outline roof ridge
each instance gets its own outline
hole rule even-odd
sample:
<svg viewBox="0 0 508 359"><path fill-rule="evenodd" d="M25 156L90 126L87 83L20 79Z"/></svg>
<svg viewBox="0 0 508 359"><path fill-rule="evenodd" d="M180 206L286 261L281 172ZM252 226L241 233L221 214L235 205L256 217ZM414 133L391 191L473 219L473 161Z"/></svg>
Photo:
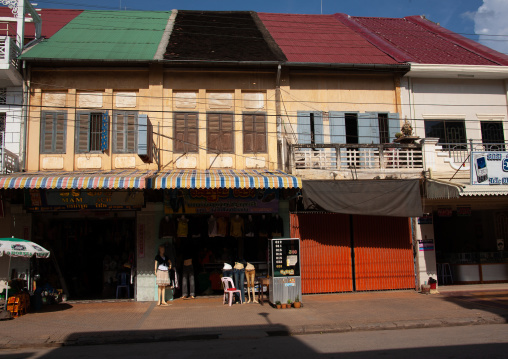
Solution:
<svg viewBox="0 0 508 359"><path fill-rule="evenodd" d="M483 45L445 28L435 24L429 20L421 16L410 16L404 17L407 21L420 26L425 29L442 38L453 43L458 46L496 64L503 66L508 65L508 57L497 51Z"/></svg>
<svg viewBox="0 0 508 359"><path fill-rule="evenodd" d="M379 36L369 29L358 22L352 19L353 17L343 13L336 13L333 17L342 23L356 33L361 36L374 46L395 60L399 62L409 62L415 59L405 52L395 47L391 43ZM377 18L375 17L369 17L372 18Z"/></svg>

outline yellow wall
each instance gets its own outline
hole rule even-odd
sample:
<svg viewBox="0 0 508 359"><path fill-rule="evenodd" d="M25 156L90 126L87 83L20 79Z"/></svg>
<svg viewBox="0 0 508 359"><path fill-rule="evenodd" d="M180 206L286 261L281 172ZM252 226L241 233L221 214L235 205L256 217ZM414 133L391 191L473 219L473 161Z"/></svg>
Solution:
<svg viewBox="0 0 508 359"><path fill-rule="evenodd" d="M153 126L155 143L161 150L161 169L188 168L207 169L214 160L214 165L242 169L255 166L272 169L277 168L276 83L276 71L210 71L166 69L156 63L146 68L128 68L122 69L96 68L92 70L44 69L32 69L28 138L28 148L27 171L58 169L69 171L87 169L105 170L133 166L138 169L157 169L157 163L146 164L135 154L112 154L111 150L105 153L89 154L74 154L75 112L84 109L80 104L80 93L96 93L102 97L102 106L93 108L99 111L112 110L137 110L141 114L147 114ZM281 112L283 122L296 125L296 112L301 111L360 111L397 112L398 97L397 84L392 75L299 74L283 75L281 79ZM40 123L41 110L67 110L66 154L39 154ZM217 154L207 151L206 112L231 112L235 114L235 150L233 154ZM184 155L173 152L173 111L199 112L199 153ZM267 154L243 154L242 112L257 112L267 114ZM196 92L196 107L179 108L174 97L181 92ZM210 98L215 93L229 94L232 98L231 107L211 108ZM118 92L136 93L135 107L123 108L117 106L116 96ZM261 93L264 100L262 108L255 110L247 108L244 98L245 93ZM65 102L63 108L48 100L55 93L64 95Z"/></svg>

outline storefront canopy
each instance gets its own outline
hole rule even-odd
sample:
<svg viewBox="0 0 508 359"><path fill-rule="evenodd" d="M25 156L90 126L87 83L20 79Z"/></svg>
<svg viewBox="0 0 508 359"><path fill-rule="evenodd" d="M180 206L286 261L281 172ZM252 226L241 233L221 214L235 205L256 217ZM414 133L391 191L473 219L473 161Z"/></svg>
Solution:
<svg viewBox="0 0 508 359"><path fill-rule="evenodd" d="M154 171L131 170L113 170L111 171L49 172L34 172L18 173L0 176L0 188L9 189L21 189L25 188L32 189L130 189L142 189L146 188L146 178L153 175Z"/></svg>
<svg viewBox="0 0 508 359"><path fill-rule="evenodd" d="M303 202L305 209L315 209L338 213L382 216L405 217L417 217L423 214L421 201L419 180L381 180L351 181L309 180L303 182L302 192L303 196Z"/></svg>
<svg viewBox="0 0 508 359"><path fill-rule="evenodd" d="M297 188L301 187L301 180L297 178L279 170L226 170L212 170L176 170L160 173L152 180L152 188L157 189L168 189L185 188L189 189L196 188L200 189L203 188Z"/></svg>
<svg viewBox="0 0 508 359"><path fill-rule="evenodd" d="M439 182L430 179L425 181L426 199L456 199L460 197L494 196L508 196L508 186L498 185L471 185L468 180L458 180L453 182L449 181L449 183L439 181Z"/></svg>

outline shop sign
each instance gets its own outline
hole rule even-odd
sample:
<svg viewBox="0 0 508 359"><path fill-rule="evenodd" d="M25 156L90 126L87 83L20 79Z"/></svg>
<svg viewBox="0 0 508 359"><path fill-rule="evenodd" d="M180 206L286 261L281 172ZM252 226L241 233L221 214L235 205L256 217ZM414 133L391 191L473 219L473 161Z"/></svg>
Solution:
<svg viewBox="0 0 508 359"><path fill-rule="evenodd" d="M438 210L437 212L439 217L452 217L453 212L452 208L438 208Z"/></svg>
<svg viewBox="0 0 508 359"><path fill-rule="evenodd" d="M300 250L299 239L275 239L271 241L271 248L273 271L273 277L300 276L300 269L299 252Z"/></svg>
<svg viewBox="0 0 508 359"><path fill-rule="evenodd" d="M278 213L279 209L279 195L277 189L233 189L222 188L218 189L173 189L164 191L164 205L166 214L198 214L221 213Z"/></svg>
<svg viewBox="0 0 508 359"><path fill-rule="evenodd" d="M433 223L433 219L432 214L428 213L426 215L425 213L422 217L418 217L418 224L431 224Z"/></svg>
<svg viewBox="0 0 508 359"><path fill-rule="evenodd" d="M419 251L433 251L434 249L434 240L432 239L421 239L423 240L418 240Z"/></svg>
<svg viewBox="0 0 508 359"><path fill-rule="evenodd" d="M471 215L471 207L469 206L457 206L457 216L462 217L470 217Z"/></svg>
<svg viewBox="0 0 508 359"><path fill-rule="evenodd" d="M472 152L470 157L471 159L470 169L471 173L471 185L508 185L508 152L496 151L491 152Z"/></svg>
<svg viewBox="0 0 508 359"><path fill-rule="evenodd" d="M32 211L78 210L92 209L95 210L103 209L108 210L124 210L139 209L143 207L144 201L144 196L142 191L95 190L76 190L30 190L27 196L25 194L25 205L27 210Z"/></svg>

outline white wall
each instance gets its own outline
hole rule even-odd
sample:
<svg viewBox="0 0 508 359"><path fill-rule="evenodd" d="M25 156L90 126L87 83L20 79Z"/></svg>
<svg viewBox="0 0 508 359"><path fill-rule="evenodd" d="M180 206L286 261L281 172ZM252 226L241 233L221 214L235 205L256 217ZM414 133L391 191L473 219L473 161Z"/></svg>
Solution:
<svg viewBox="0 0 508 359"><path fill-rule="evenodd" d="M415 120L413 127L419 137L425 138L424 119L428 118L457 119L466 121L466 134L468 139L481 140L480 120L488 120L503 121L505 137L508 141L507 98L504 80L458 79L442 79L412 78L403 77L401 84L402 119L406 118Z"/></svg>
<svg viewBox="0 0 508 359"><path fill-rule="evenodd" d="M21 157L21 140L22 104L22 87L9 87L7 90L7 94L6 105L0 105L0 113L6 113L5 147L8 150Z"/></svg>

